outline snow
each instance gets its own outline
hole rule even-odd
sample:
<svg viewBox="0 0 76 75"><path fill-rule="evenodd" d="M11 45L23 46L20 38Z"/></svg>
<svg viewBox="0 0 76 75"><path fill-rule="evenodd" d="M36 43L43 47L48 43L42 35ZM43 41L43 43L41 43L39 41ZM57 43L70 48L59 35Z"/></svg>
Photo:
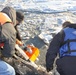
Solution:
<svg viewBox="0 0 76 75"><path fill-rule="evenodd" d="M51 36L52 35L46 34L42 34L43 32L48 30L49 29L55 29L56 31L51 32L54 33L58 33L61 29L61 27L59 26L63 25L61 24L67 20L71 22L76 22L75 18L76 18L72 15L67 14L67 15L63 13L64 12L73 12L74 14L75 15L76 15L75 10L76 12L76 1L74 0L66 0L68 1L62 0L0 0L0 4L1 2L0 6L2 3L4 6L9 5L10 7L10 5L16 9L23 10L30 12L36 12L37 13L42 12L40 13L54 14L50 16L52 17L48 16L50 17L44 17L44 20L41 19L41 18L37 21L38 23L42 21L43 21L43 25L38 28L41 30L41 34L39 35L41 35L45 38L44 41L48 42L50 37L51 40L52 39ZM31 23L35 24L36 23L35 20L29 20L28 18L27 22L30 24L33 24ZM21 36L23 37L27 36L28 38L29 36L26 35L24 36L23 35L28 33L22 32L21 31ZM25 25L23 28L24 32L26 29ZM60 12L61 13L62 12L63 14L56 14L54 13L59 13ZM35 15L33 16L31 17L33 17L37 16ZM28 26L27 27L28 29Z"/></svg>
<svg viewBox="0 0 76 75"><path fill-rule="evenodd" d="M42 66L45 62L45 61L41 59L45 59L45 55L46 51L47 51L45 47L46 47L48 48L48 44L49 44L53 37L52 33L53 34L56 34L62 29L61 24L62 26L63 22L67 21L67 20L73 23L76 23L76 0L0 0L0 7L1 7L0 9L4 8L2 7L9 5L7 6L11 6L15 8L16 9L27 11L28 11L27 14L25 12L25 18L24 22L26 22L18 28L20 31L21 37L24 43L24 40L30 40L26 43L30 43L30 42L32 43L41 50L41 56L39 60L40 62L37 64L42 64ZM35 36L39 35L37 36L41 39L37 40L39 39L35 37L31 34L34 34ZM38 34L37 30L41 31ZM44 41L45 45L43 44ZM31 38L32 40L29 39ZM43 41L40 40L42 39ZM43 45L45 46L44 48ZM32 35L32 39L31 37ZM34 13L31 13L32 12Z"/></svg>
<svg viewBox="0 0 76 75"><path fill-rule="evenodd" d="M11 6L15 6L17 10L17 8L20 9L18 8L23 9L27 10L25 9L31 9L32 12L34 9L39 10L39 11L48 13L52 12L56 12L69 11L75 11L76 9L76 1L74 0L66 0L68 1L62 0L0 0L0 2L1 4L6 2L8 5L10 2L14 4L15 5L11 5ZM8 3L8 1L9 1L9 2Z"/></svg>

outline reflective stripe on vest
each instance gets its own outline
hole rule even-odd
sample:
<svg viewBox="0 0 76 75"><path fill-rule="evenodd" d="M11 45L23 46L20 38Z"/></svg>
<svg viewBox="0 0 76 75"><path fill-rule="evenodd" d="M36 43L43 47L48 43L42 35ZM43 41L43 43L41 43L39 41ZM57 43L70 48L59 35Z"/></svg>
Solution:
<svg viewBox="0 0 76 75"><path fill-rule="evenodd" d="M6 23L7 22L13 23L12 22L11 20L8 16L8 15L2 12L0 12L0 25L2 25ZM0 43L0 48L4 46L4 43Z"/></svg>

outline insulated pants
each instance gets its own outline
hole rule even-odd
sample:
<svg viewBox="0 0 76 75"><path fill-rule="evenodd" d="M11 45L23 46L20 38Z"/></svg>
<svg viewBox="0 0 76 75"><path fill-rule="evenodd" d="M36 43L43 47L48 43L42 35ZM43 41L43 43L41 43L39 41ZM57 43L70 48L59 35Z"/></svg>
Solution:
<svg viewBox="0 0 76 75"><path fill-rule="evenodd" d="M0 61L0 75L15 75L15 71L14 68L7 63L1 60Z"/></svg>
<svg viewBox="0 0 76 75"><path fill-rule="evenodd" d="M67 56L63 57L57 60L56 62L57 66L57 70L60 74L61 75L76 75L76 56Z"/></svg>

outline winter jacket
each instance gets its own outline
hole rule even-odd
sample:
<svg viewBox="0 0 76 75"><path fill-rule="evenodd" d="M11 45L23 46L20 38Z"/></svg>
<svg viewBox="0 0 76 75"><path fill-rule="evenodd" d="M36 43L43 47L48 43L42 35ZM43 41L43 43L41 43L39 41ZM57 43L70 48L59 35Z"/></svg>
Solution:
<svg viewBox="0 0 76 75"><path fill-rule="evenodd" d="M15 50L16 36L16 32L14 28L14 27L16 24L16 11L11 7L5 7L1 12L5 13L12 21L12 23L8 22L7 22L0 26L0 43L2 43L3 41L4 45L3 50L1 50L2 55L6 57L10 57L13 56L14 52L15 54Z"/></svg>
<svg viewBox="0 0 76 75"><path fill-rule="evenodd" d="M50 44L46 54L46 69L52 70L53 68L53 64L55 59L58 53L59 55L60 51L59 51L61 47L64 42L65 34L63 28L59 33L55 35ZM76 29L76 24L71 24L67 26L67 27Z"/></svg>
<svg viewBox="0 0 76 75"><path fill-rule="evenodd" d="M17 28L17 24L15 27L16 33L16 38L21 41L22 40L19 32Z"/></svg>

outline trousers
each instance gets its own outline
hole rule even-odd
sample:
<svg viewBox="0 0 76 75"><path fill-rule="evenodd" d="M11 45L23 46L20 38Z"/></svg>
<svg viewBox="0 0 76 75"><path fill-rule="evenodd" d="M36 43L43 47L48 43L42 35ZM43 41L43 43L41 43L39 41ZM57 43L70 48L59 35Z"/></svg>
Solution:
<svg viewBox="0 0 76 75"><path fill-rule="evenodd" d="M61 58L56 61L57 66L57 70L60 74L61 75L76 75L76 56L65 56Z"/></svg>
<svg viewBox="0 0 76 75"><path fill-rule="evenodd" d="M7 63L1 60L0 61L0 75L15 75L15 71L13 67Z"/></svg>

